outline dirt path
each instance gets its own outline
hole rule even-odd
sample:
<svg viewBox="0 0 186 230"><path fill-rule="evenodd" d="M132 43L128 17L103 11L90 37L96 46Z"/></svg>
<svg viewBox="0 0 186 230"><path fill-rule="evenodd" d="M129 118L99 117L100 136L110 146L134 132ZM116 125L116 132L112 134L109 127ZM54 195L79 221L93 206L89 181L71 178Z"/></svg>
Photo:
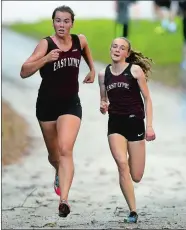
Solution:
<svg viewBox="0 0 186 230"><path fill-rule="evenodd" d="M11 108L10 104L3 100L2 103L2 166L16 163L20 160L26 155L28 150L30 147L30 141L31 141L27 134L29 129L28 125L25 121L16 111Z"/></svg>
<svg viewBox="0 0 186 230"><path fill-rule="evenodd" d="M64 219L60 219L57 214L58 199L53 191L53 186L54 172L47 160L47 154L35 116L35 102L37 94L38 82L38 75L27 81L20 80L17 74L14 80L7 79L3 79L3 97L10 102L13 107L19 111L27 120L30 125L30 134L35 140L35 145L30 154L25 161L15 165L6 167L3 171L2 182L2 228L52 228L75 229L79 228L84 229L109 229L132 228L151 229L174 228L183 229L186 227L186 198L185 194L186 188L186 171L185 167L186 157L185 139L186 140L184 121L182 114L183 110L182 101L177 91L173 92L159 85L150 84L154 107L154 124L157 136L157 141L147 144L147 157L145 174L143 180L140 184L135 185L139 215L139 223L136 225L127 225L123 223L123 218L127 213L127 207L119 189L118 180L117 169L109 151L106 135L107 125L107 116L104 116L99 113L99 95L97 82L93 85L84 85L81 82L87 70L82 63L80 78L80 96L82 101L83 111L83 119L81 128L74 151L75 171L75 175L69 198L72 211L68 218ZM103 65L96 65L97 71L101 69ZM32 44L28 39L27 43ZM25 52L25 56L29 55Z"/></svg>

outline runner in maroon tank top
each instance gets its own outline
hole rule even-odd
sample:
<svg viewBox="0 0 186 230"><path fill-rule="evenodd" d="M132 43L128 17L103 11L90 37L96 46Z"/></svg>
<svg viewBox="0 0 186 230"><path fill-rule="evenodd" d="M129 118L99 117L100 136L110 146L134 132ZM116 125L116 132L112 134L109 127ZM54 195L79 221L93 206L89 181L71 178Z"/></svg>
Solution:
<svg viewBox="0 0 186 230"><path fill-rule="evenodd" d="M82 55L89 66L90 71L84 80L84 83L94 83L95 72L91 54L85 35L80 35L70 34L70 31L73 25L74 19L74 12L67 6L62 6L55 9L52 16L53 24L55 31L55 35L47 37L41 40L31 56L23 65L20 74L23 79L31 76L39 69L42 80L39 90L36 106L36 116L38 120L48 152L48 159L50 163L55 169L55 175L54 188L56 193L60 196L59 211L59 216L66 217L70 212L70 207L67 201L69 192L73 178L74 171L73 156L72 154L75 141L79 131L82 115L82 108L78 94L79 90L78 75L79 77L79 68Z"/></svg>
<svg viewBox="0 0 186 230"><path fill-rule="evenodd" d="M132 180L135 182L140 182L144 172L145 162L145 140L150 141L155 140L155 134L152 125L152 104L150 94L146 83L151 66L150 60L141 54L131 50L131 43L125 38L116 38L111 45L110 53L112 61L112 64L108 66L98 74L99 81L101 102L100 105L100 111L104 114L108 111L109 116L108 125L108 138L110 149L118 167L120 187L128 205L130 210L130 214L125 220L126 222L133 223L137 222L138 217ZM145 112L146 112L146 130L144 124ZM144 109L144 103L145 105L146 111ZM141 93L143 97L142 100Z"/></svg>

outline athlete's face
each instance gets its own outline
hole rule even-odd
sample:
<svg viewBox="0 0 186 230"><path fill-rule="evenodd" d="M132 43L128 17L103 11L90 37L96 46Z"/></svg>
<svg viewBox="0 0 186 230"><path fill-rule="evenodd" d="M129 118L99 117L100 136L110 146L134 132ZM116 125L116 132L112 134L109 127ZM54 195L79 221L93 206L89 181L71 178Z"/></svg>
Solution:
<svg viewBox="0 0 186 230"><path fill-rule="evenodd" d="M115 62L120 62L125 60L129 55L129 46L128 42L123 39L119 38L116 38L112 43L110 51L111 59Z"/></svg>
<svg viewBox="0 0 186 230"><path fill-rule="evenodd" d="M67 12L63 12L57 11L55 15L55 17L53 21L54 28L57 35L61 37L62 37L69 34L70 33L70 29L71 29L73 25L72 21L71 14Z"/></svg>

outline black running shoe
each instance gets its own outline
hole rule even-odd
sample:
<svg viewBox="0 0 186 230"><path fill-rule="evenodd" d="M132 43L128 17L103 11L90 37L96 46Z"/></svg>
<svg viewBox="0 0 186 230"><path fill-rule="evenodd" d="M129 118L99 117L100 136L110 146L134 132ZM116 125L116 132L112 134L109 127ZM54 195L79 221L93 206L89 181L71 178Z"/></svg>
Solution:
<svg viewBox="0 0 186 230"><path fill-rule="evenodd" d="M68 203L66 202L68 201L62 200L59 205L59 216L62 217L67 217L67 216L70 212L70 207Z"/></svg>
<svg viewBox="0 0 186 230"><path fill-rule="evenodd" d="M138 214L136 212L132 211L133 212L130 212L129 216L126 218L124 220L125 223L137 223L138 218Z"/></svg>

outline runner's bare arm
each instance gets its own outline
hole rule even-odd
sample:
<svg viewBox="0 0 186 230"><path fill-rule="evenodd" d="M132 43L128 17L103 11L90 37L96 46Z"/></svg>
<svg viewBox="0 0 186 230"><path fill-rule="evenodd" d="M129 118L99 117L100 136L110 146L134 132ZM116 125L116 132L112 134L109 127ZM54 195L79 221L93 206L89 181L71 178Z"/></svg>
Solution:
<svg viewBox="0 0 186 230"><path fill-rule="evenodd" d="M152 102L150 94L146 80L145 75L143 71L139 65L132 65L131 71L134 77L135 78L136 78L142 94L144 99L145 104L146 116L146 126L148 127L152 127L153 113Z"/></svg>
<svg viewBox="0 0 186 230"><path fill-rule="evenodd" d="M78 36L80 40L82 51L82 55L84 59L89 67L90 71L96 72L95 71L92 55L87 41L87 40L85 36L81 34L79 35Z"/></svg>
<svg viewBox="0 0 186 230"><path fill-rule="evenodd" d="M47 50L48 44L46 40L47 39L42 39L36 47L34 51L30 57L23 63L21 70L20 75L22 78L26 78L31 76L36 72L43 66L44 66L47 61L45 54L46 54Z"/></svg>
<svg viewBox="0 0 186 230"><path fill-rule="evenodd" d="M101 70L98 74L98 81L100 89L100 101L103 101L108 102L108 100L105 86L104 82L105 76L105 69Z"/></svg>

